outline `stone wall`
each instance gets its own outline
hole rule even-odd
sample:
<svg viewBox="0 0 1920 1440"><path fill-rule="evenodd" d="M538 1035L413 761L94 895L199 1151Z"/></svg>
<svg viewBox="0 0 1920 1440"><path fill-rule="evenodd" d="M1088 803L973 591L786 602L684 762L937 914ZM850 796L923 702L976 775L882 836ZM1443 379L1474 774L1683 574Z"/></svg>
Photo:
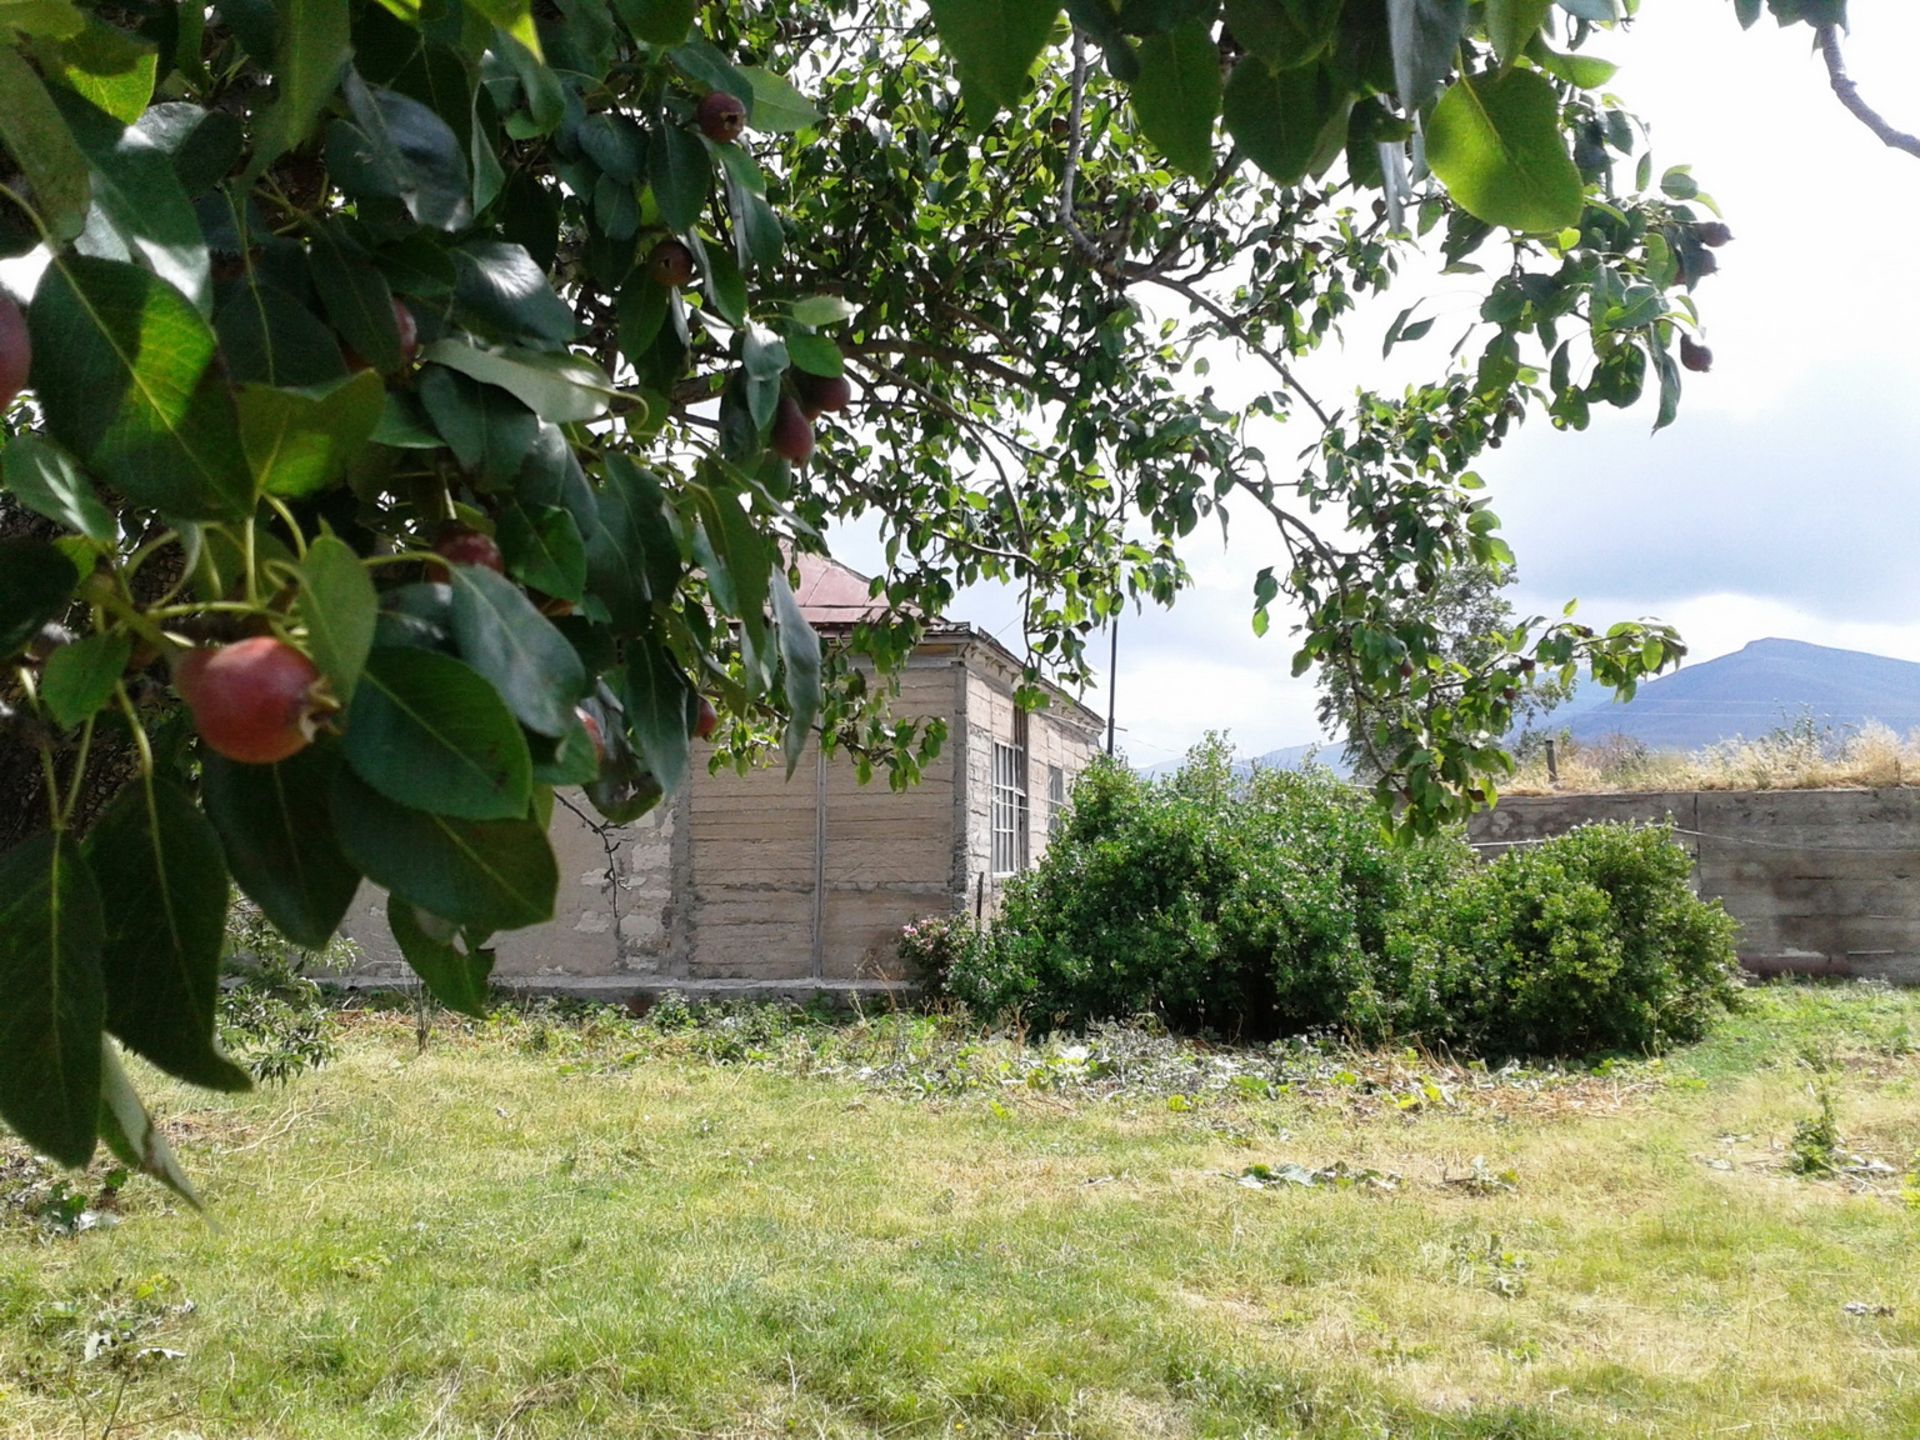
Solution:
<svg viewBox="0 0 1920 1440"><path fill-rule="evenodd" d="M516 980L640 976L662 973L672 949L674 922L673 856L676 831L676 807L664 804L631 826L607 832L612 852L600 833L558 806L550 832L562 881L553 923L496 936L496 977ZM342 930L362 948L363 960L355 974L370 979L399 978L410 974L386 927L384 893L364 885Z"/></svg>
<svg viewBox="0 0 1920 1440"><path fill-rule="evenodd" d="M1740 925L1740 957L1751 970L1883 978L1901 984L1920 985L1920 788L1880 790L1720 791L1503 798L1493 811L1474 817L1470 835L1488 853L1597 821L1671 821L1677 828L1676 840L1695 855L1698 889L1707 898L1719 898Z"/></svg>

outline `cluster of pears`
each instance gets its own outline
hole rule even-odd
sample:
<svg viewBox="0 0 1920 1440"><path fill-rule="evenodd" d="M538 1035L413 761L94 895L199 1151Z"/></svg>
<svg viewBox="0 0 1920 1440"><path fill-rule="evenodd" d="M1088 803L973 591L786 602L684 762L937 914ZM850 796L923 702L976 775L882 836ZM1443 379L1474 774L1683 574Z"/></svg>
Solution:
<svg viewBox="0 0 1920 1440"><path fill-rule="evenodd" d="M852 401L851 384L842 376L826 377L795 371L790 388L782 394L772 425L769 448L792 464L806 464L815 449L814 423L824 414L844 412ZM696 122L704 135L717 143L733 143L745 129L748 111L738 98L724 91L714 91L703 98L696 111ZM670 235L653 246L646 263L649 276L656 283L673 290L692 284L697 274L696 259L688 244Z"/></svg>

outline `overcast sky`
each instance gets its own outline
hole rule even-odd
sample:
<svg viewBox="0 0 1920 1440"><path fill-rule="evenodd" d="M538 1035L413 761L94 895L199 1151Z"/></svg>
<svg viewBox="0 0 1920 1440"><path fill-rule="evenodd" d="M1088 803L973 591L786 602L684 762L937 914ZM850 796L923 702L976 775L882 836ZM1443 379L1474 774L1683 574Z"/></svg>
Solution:
<svg viewBox="0 0 1920 1440"><path fill-rule="evenodd" d="M1622 65L1611 87L1653 128L1656 164L1690 163L1738 236L1697 292L1716 366L1709 376L1690 375L1679 422L1652 437L1652 407L1600 413L1584 434L1559 434L1537 418L1482 467L1521 567L1514 603L1525 613L1552 613L1576 595L1589 623L1652 616L1680 625L1696 663L1775 635L1920 660L1920 286L1913 253L1920 226L1920 161L1884 148L1835 102L1806 27L1739 29L1728 0L1647 0L1632 32L1595 40L1590 50ZM1171 610L1131 614L1121 624L1118 696L1122 746L1138 764L1174 758L1207 728L1226 728L1249 754L1317 738L1311 679L1288 678L1293 641L1279 620L1264 640L1249 629L1251 578L1277 549L1252 516L1241 518L1229 548L1197 531L1188 558L1196 583ZM1920 7L1911 0L1855 0L1848 63L1863 91L1894 123L1920 130L1920 94L1909 82L1920 47ZM1388 305L1348 322L1345 351L1319 363L1322 390L1400 379L1379 369L1380 342L1394 312L1424 288L1412 274ZM1479 301L1466 276L1433 290L1442 321L1409 359L1431 374ZM971 592L957 609L1019 648L1014 607L1002 593ZM847 561L874 565L871 542L840 536Z"/></svg>

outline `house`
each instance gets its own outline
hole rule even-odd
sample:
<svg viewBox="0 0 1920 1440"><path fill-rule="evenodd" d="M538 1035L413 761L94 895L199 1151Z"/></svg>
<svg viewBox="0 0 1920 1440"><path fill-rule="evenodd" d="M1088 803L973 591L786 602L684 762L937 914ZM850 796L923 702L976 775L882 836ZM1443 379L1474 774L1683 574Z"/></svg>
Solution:
<svg viewBox="0 0 1920 1440"><path fill-rule="evenodd" d="M782 767L710 775L697 754L694 779L676 796L630 827L597 827L588 807L556 806L552 835L563 875L555 922L499 938L495 976L537 988L631 999L675 989L694 994L803 994L815 990L884 989L898 977L897 937L904 924L930 914L963 910L990 918L1005 882L1042 854L1075 778L1100 749L1101 718L1063 692L1049 688L1049 706L1029 713L1013 703L1023 664L992 636L967 623L934 623L902 672L896 713L947 719L948 743L917 785L898 793L879 780L862 786L851 759L810 750L789 782ZM802 556L797 600L828 646L878 611L865 578L831 561ZM362 893L347 928L363 947L367 980L403 975L406 969L385 929L381 897Z"/></svg>

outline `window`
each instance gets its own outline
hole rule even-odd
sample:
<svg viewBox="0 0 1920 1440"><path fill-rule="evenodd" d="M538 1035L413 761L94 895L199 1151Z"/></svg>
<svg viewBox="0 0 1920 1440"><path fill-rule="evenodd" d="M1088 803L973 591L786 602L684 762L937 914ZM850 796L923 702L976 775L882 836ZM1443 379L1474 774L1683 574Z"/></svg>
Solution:
<svg viewBox="0 0 1920 1440"><path fill-rule="evenodd" d="M1066 807L1066 785L1064 768L1057 765L1048 765L1048 821L1047 832L1049 841L1056 837L1063 825Z"/></svg>
<svg viewBox="0 0 1920 1440"><path fill-rule="evenodd" d="M992 835L992 865L995 876L1009 875L1025 869L1028 861L1027 717L1025 711L1016 711L1012 745L996 740L993 744Z"/></svg>

